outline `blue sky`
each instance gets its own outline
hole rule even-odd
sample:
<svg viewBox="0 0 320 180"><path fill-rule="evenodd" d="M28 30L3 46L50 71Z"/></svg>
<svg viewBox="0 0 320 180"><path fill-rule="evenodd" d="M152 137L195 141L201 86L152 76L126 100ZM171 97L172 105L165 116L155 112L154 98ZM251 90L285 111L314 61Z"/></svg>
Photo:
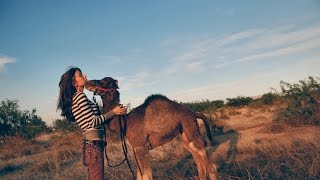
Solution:
<svg viewBox="0 0 320 180"><path fill-rule="evenodd" d="M279 81L296 82L309 76L320 77L320 2L316 0L307 0L231 1L196 1L170 0L152 1L89 1L80 0L74 1L50 0L0 0L0 100L17 99L22 110L36 108L39 115L49 124L60 116L56 109L58 93L58 82L68 66L78 66L91 79L100 79L109 75L119 80L122 104L130 103L134 107L142 103L149 94L160 93L172 99L185 102L222 99L239 96L254 96L269 92L271 88L279 88ZM91 93L86 92L89 98L93 97Z"/></svg>

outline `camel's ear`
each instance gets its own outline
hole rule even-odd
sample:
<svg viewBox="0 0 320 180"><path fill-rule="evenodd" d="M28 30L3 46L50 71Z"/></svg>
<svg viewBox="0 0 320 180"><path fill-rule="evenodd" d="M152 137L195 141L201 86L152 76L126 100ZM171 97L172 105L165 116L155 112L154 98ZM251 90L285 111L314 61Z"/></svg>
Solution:
<svg viewBox="0 0 320 180"><path fill-rule="evenodd" d="M115 88L119 89L118 82L118 80L114 79Z"/></svg>

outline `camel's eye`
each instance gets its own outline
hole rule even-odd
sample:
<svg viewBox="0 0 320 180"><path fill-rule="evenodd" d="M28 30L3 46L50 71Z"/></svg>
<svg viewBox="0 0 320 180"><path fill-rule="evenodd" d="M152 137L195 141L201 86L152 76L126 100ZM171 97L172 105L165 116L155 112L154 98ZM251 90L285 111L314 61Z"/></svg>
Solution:
<svg viewBox="0 0 320 180"><path fill-rule="evenodd" d="M100 85L103 87L107 87L109 85L105 82L100 82Z"/></svg>

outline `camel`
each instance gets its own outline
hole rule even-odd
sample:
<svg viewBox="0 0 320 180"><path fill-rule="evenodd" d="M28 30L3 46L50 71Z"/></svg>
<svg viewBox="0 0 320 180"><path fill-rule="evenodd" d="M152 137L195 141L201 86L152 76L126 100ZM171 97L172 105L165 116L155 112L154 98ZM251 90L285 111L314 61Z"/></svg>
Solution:
<svg viewBox="0 0 320 180"><path fill-rule="evenodd" d="M146 180L152 179L152 170L150 166L148 158L149 150L162 145L168 142L178 135L181 134L182 144L192 155L197 167L198 175L201 180L207 177L211 179L216 179L216 167L214 163L210 162L206 148L206 144L200 133L199 126L196 118L202 118L205 124L208 138L211 140L210 128L205 116L199 113L195 113L186 107L178 103L173 101L162 95L152 95L147 98L143 104L131 110L127 115L126 130L125 135L129 143L132 145L137 162L137 179ZM106 77L100 80L91 80L86 83L85 88L100 95L103 103L103 111L108 112L120 103L120 94L118 90L118 81L110 77ZM120 133L120 126L116 116L112 120L108 121L109 129L116 132Z"/></svg>

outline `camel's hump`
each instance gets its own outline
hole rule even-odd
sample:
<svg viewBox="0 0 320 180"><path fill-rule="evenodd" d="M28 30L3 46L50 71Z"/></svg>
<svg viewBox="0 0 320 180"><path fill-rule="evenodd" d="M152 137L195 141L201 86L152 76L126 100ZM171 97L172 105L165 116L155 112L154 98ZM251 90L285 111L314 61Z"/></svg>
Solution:
<svg viewBox="0 0 320 180"><path fill-rule="evenodd" d="M166 96L159 94L153 94L149 96L148 96L143 104L146 105L151 104L149 103L155 100L165 100L170 101Z"/></svg>

